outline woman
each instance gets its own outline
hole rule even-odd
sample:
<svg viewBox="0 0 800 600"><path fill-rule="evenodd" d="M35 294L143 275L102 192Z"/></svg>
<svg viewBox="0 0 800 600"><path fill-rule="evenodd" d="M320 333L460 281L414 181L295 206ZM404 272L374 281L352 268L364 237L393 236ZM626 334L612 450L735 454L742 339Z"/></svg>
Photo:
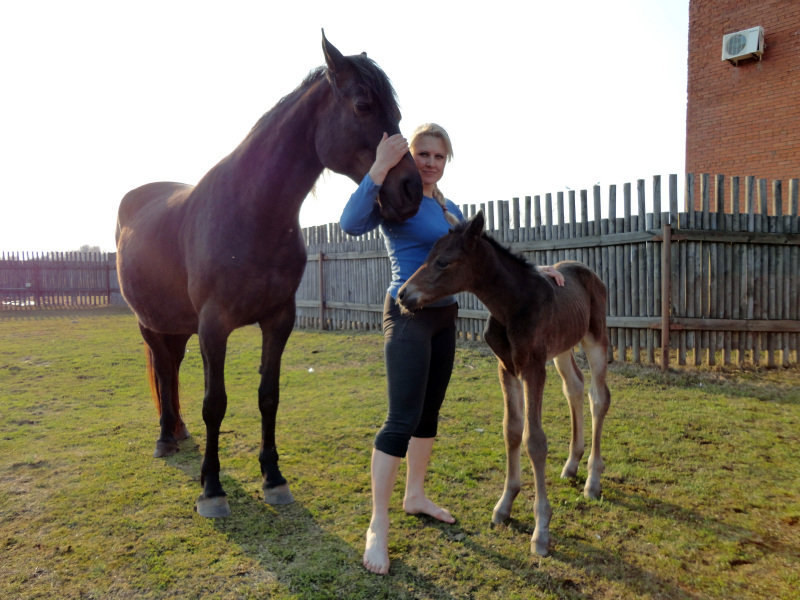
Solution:
<svg viewBox="0 0 800 600"><path fill-rule="evenodd" d="M401 134L384 135L377 148L375 162L345 207L340 220L342 230L353 235L360 235L377 227L381 228L391 263L392 277L385 300L383 322L389 405L387 418L375 439L371 465L372 491L372 517L367 531L363 564L372 573L387 574L390 564L388 554L389 502L401 459L407 457L407 474L403 508L408 514L425 514L446 523L456 522L450 512L434 503L425 494L424 481L437 429L439 411L450 379L455 351L457 305L454 297L448 297L426 307L412 316L402 313L395 299L398 290L424 261L433 244L464 217L458 207L442 195L437 185L443 175L446 162L452 158L452 146L447 132L440 126L430 123L416 129L409 144ZM421 175L424 196L417 214L403 223L390 223L382 221L376 200L381 185L390 169L410 150ZM561 285L560 275L551 270L549 274Z"/></svg>

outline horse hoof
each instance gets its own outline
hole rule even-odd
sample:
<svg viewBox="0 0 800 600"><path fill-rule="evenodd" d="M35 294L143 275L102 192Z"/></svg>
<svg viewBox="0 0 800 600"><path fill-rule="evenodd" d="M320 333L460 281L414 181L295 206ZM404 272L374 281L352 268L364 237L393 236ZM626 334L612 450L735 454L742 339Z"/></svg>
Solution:
<svg viewBox="0 0 800 600"><path fill-rule="evenodd" d="M578 469L577 466L573 466L568 464L563 467L560 477L563 479L576 479Z"/></svg>
<svg viewBox="0 0 800 600"><path fill-rule="evenodd" d="M601 494L601 487L599 484L593 485L589 485L588 482L584 489L584 497L591 500L596 500L600 498Z"/></svg>
<svg viewBox="0 0 800 600"><path fill-rule="evenodd" d="M549 555L549 543L545 542L535 542L531 541L531 551L532 553L542 557L545 557Z"/></svg>
<svg viewBox="0 0 800 600"><path fill-rule="evenodd" d="M229 516L231 512L229 505L225 496L217 496L209 498L202 495L197 498L195 509L199 515L208 518L221 518Z"/></svg>
<svg viewBox="0 0 800 600"><path fill-rule="evenodd" d="M153 454L153 457L158 458L164 458L176 454L179 450L178 444L175 442L167 442L158 440L156 444L156 447Z"/></svg>
<svg viewBox="0 0 800 600"><path fill-rule="evenodd" d="M265 502L271 505L286 505L294 502L294 498L289 489L288 483L270 488L264 488L264 498Z"/></svg>
<svg viewBox="0 0 800 600"><path fill-rule="evenodd" d="M496 510L493 513L491 522L492 526L498 526L506 524L510 517L510 512L503 512Z"/></svg>
<svg viewBox="0 0 800 600"><path fill-rule="evenodd" d="M546 533L538 531L534 531L534 534L531 540L531 553L540 556L545 557L549 555L549 533Z"/></svg>

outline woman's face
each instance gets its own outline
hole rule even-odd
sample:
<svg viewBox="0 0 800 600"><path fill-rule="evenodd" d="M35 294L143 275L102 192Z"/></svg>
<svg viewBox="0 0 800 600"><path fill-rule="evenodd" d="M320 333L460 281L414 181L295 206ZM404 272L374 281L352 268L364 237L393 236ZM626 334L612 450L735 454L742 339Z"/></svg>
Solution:
<svg viewBox="0 0 800 600"><path fill-rule="evenodd" d="M411 149L413 157L422 179L424 191L428 195L436 183L442 178L447 157L447 152L445 144L440 138L428 135L418 137Z"/></svg>

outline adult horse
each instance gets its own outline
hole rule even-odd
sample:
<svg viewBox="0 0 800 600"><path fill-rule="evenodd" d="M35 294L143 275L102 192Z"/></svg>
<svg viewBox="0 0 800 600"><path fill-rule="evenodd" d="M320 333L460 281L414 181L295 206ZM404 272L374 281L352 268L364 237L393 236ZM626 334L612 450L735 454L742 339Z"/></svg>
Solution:
<svg viewBox="0 0 800 600"><path fill-rule="evenodd" d="M540 555L548 554L551 508L546 495L545 466L547 443L542 426L541 413L546 361L552 358L563 381L563 391L570 405L572 430L569 457L562 471L561 477L575 477L584 450L582 397L584 387L583 376L575 361L572 350L579 342L583 346L592 374L591 388L592 444L584 493L587 498L598 498L601 490L600 477L604 467L600 447L602 425L610 404L610 395L606 382L608 340L606 326L606 287L593 272L578 262L566 261L555 264L566 280L563 287L556 286L550 279L537 273L530 263L508 251L483 232L484 216L480 212L469 221L458 226L435 244L425 262L398 291L398 300L407 310L415 310L440 298L461 291L471 291L485 304L490 314L483 337L498 358L499 377L505 402L504 433L507 455L507 470L504 491L493 512L493 522L499 524L510 517L513 502L520 490L520 443L524 442L533 467L536 496L534 510L536 523L530 550Z"/></svg>
<svg viewBox="0 0 800 600"><path fill-rule="evenodd" d="M197 513L211 518L231 514L219 476L218 441L227 402L224 380L226 344L232 330L258 322L263 337L258 400L262 421L260 460L265 501L276 505L293 501L287 482L280 472L274 434L279 399L279 373L281 356L295 320L295 293L305 269L306 251L298 220L301 203L325 167L360 182L374 160L376 147L383 133L398 133L400 116L393 88L385 74L365 54L345 57L322 34L322 43L326 66L317 69L259 120L240 145L208 172L195 186L165 182L149 184L129 192L120 204L117 227L117 268L122 294L138 318L140 330L148 348L151 384L160 414L160 432L154 455L162 458L178 451L178 440L189 436L179 412L178 373L188 339L197 332L205 371L205 392L202 412L207 434L201 477L203 492L196 503ZM388 175L381 188L379 201L384 218L399 221L414 215L422 198L422 183L410 153Z"/></svg>

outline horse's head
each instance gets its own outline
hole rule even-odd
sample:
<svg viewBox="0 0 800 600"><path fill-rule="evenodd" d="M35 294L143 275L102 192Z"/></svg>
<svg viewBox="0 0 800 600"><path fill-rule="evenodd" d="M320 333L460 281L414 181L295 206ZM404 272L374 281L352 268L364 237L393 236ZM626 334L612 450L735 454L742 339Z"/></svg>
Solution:
<svg viewBox="0 0 800 600"><path fill-rule="evenodd" d="M484 230L484 217L482 212L478 212L473 218L457 226L435 243L425 261L398 291L397 299L402 309L410 311L417 310L444 297L463 291L470 291L473 286L473 281L482 269L475 259Z"/></svg>
<svg viewBox="0 0 800 600"><path fill-rule="evenodd" d="M320 116L315 142L317 153L323 165L360 183L374 161L376 148L385 131L389 136L399 132L400 113L393 88L383 71L364 54L344 57L325 37L323 32L322 44L327 66L327 78L333 91ZM412 156L409 152L388 174L380 189L379 202L383 218L390 221L402 221L416 214L422 198L422 182Z"/></svg>

